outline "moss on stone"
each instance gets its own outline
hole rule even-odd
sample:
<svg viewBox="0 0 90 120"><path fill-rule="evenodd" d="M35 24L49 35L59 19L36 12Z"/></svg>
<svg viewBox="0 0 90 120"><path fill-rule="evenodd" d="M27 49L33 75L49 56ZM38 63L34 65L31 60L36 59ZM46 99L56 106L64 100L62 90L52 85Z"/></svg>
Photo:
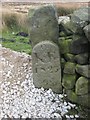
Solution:
<svg viewBox="0 0 90 120"><path fill-rule="evenodd" d="M59 42L60 53L62 54L69 53L70 52L70 48L69 50L72 39L67 39L69 40L61 40L57 41Z"/></svg>
<svg viewBox="0 0 90 120"><path fill-rule="evenodd" d="M66 62L64 69L64 73L69 74L75 74L75 68L76 64L71 62Z"/></svg>
<svg viewBox="0 0 90 120"><path fill-rule="evenodd" d="M77 93L73 92L75 91L69 90L67 92L67 97L70 101L78 104L85 107L90 108L90 94L82 95L79 96L75 94Z"/></svg>
<svg viewBox="0 0 90 120"><path fill-rule="evenodd" d="M63 75L62 84L65 89L73 89L75 85L76 79L76 75L63 74L65 75Z"/></svg>
<svg viewBox="0 0 90 120"><path fill-rule="evenodd" d="M88 62L89 54L87 53L83 53L85 54L79 54L75 56L75 61L79 64L83 65L88 64Z"/></svg>
<svg viewBox="0 0 90 120"><path fill-rule="evenodd" d="M67 91L67 96L70 101L77 103L78 99L76 93L74 91L70 90Z"/></svg>
<svg viewBox="0 0 90 120"><path fill-rule="evenodd" d="M90 65L81 65L77 64L76 67L76 72L81 75L90 79Z"/></svg>
<svg viewBox="0 0 90 120"><path fill-rule="evenodd" d="M74 59L74 55L69 53L65 54L64 55L64 56L67 62L75 62Z"/></svg>
<svg viewBox="0 0 90 120"><path fill-rule="evenodd" d="M59 37L66 37L67 36L64 31L61 31L59 35L61 36Z"/></svg>
<svg viewBox="0 0 90 120"><path fill-rule="evenodd" d="M78 100L77 99L77 103L83 106L90 108L90 94L86 94L86 95L77 96Z"/></svg>
<svg viewBox="0 0 90 120"><path fill-rule="evenodd" d="M89 80L88 79L84 77L81 77L77 80L76 85L76 89L75 90L77 95L81 95L88 94L88 89L89 81L88 83Z"/></svg>

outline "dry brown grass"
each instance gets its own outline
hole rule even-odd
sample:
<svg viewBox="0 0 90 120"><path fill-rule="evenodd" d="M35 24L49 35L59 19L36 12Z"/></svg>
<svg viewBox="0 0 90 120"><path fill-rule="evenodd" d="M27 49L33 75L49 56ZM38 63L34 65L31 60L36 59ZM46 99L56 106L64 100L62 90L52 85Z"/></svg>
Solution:
<svg viewBox="0 0 90 120"><path fill-rule="evenodd" d="M15 21L19 26L21 28L25 30L27 29L27 14L24 14L20 12L17 12L13 10L10 8L8 9L4 7L2 7L2 29L9 29L6 27L8 27L7 25L7 21L11 23L10 20L12 20L12 17L14 17L15 19L14 23ZM13 24L13 23L12 22L12 24ZM18 27L18 26L17 25L17 27Z"/></svg>
<svg viewBox="0 0 90 120"><path fill-rule="evenodd" d="M20 5L16 4L18 5L14 4L13 5L11 4L12 5L7 4L3 4L1 10L2 10L1 14L2 12L2 30L3 28L8 29L6 25L6 21L8 21L5 19L11 19L12 16L15 16L15 20L16 19L19 26L25 31L29 30L28 29L28 23L27 25L28 17L28 10L31 9L35 9L41 5L37 6L39 5L35 6L37 5L33 6L35 5L30 5L26 4L28 5L22 5L24 4Z"/></svg>
<svg viewBox="0 0 90 120"><path fill-rule="evenodd" d="M69 9L72 8L79 8L83 6L88 6L90 4L88 3L87 3L83 2L85 3L81 2L80 3L78 2L74 3L60 3L54 4L58 7L69 8Z"/></svg>
<svg viewBox="0 0 90 120"><path fill-rule="evenodd" d="M2 13L2 18L0 22L4 23L2 25L2 27L6 29L5 18L5 16L9 16L15 14L17 18L17 22L22 28L27 29L27 22L28 10L31 9L35 9L43 5L46 5L44 4L32 4L27 3L23 4L19 4L21 5L17 4L3 4L1 8L0 13ZM88 6L88 4L86 3L82 4L84 3L64 3L60 4L62 3L58 3L56 4L55 2L55 6L58 8L72 9L72 8L76 9L82 6ZM1 24L0 27L1 29Z"/></svg>

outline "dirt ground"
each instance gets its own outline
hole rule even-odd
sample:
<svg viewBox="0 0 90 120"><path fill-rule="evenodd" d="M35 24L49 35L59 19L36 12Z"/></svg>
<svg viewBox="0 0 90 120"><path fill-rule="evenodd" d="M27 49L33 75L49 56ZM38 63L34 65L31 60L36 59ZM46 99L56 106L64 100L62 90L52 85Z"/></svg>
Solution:
<svg viewBox="0 0 90 120"><path fill-rule="evenodd" d="M0 87L1 85L2 84L6 82L9 82L11 85L15 82L24 80L29 76L26 76L30 73L28 72L31 72L31 56L28 55L24 53L21 53L13 51L7 48L1 47L1 44L0 47ZM1 90L0 95L2 92Z"/></svg>

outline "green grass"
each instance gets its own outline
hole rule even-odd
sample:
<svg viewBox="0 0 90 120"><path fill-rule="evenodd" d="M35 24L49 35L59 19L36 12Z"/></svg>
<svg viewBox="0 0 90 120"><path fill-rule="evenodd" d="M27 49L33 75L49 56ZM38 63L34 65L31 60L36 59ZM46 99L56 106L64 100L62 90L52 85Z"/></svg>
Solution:
<svg viewBox="0 0 90 120"><path fill-rule="evenodd" d="M24 14L20 14L9 12L10 13L5 12L7 13L2 13L2 17L3 25L2 25L5 32L5 30L12 31L18 31L22 30L26 32L28 32L28 16Z"/></svg>
<svg viewBox="0 0 90 120"><path fill-rule="evenodd" d="M30 44L29 43L29 37L27 37L17 36L16 34L21 31L27 33L28 31L28 20L27 15L14 13L10 12L9 13L5 12L7 13L3 13L2 19L3 23L3 26L1 32L2 36L1 34L0 38L2 38L5 40L0 41L2 45L3 46L7 48L9 48L16 51L20 52L24 52L28 54L31 54L32 49Z"/></svg>
<svg viewBox="0 0 90 120"><path fill-rule="evenodd" d="M13 36L13 34L9 32L10 33L4 33L2 34L2 38L6 39L4 40L6 41L2 41L2 46L7 47L5 48L9 48L18 52L24 52L28 54L31 54L32 50L31 45L29 43L29 37L16 36L15 33Z"/></svg>

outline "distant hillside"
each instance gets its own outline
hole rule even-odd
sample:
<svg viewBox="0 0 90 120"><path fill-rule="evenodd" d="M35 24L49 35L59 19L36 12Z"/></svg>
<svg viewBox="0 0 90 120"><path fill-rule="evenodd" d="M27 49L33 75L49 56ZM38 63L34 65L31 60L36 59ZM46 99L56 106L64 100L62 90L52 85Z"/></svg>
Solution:
<svg viewBox="0 0 90 120"><path fill-rule="evenodd" d="M39 2L42 3L40 2L48 3L52 2L57 3L57 2L61 3L72 2L89 2L89 0L0 0L3 2L37 2L35 3Z"/></svg>

